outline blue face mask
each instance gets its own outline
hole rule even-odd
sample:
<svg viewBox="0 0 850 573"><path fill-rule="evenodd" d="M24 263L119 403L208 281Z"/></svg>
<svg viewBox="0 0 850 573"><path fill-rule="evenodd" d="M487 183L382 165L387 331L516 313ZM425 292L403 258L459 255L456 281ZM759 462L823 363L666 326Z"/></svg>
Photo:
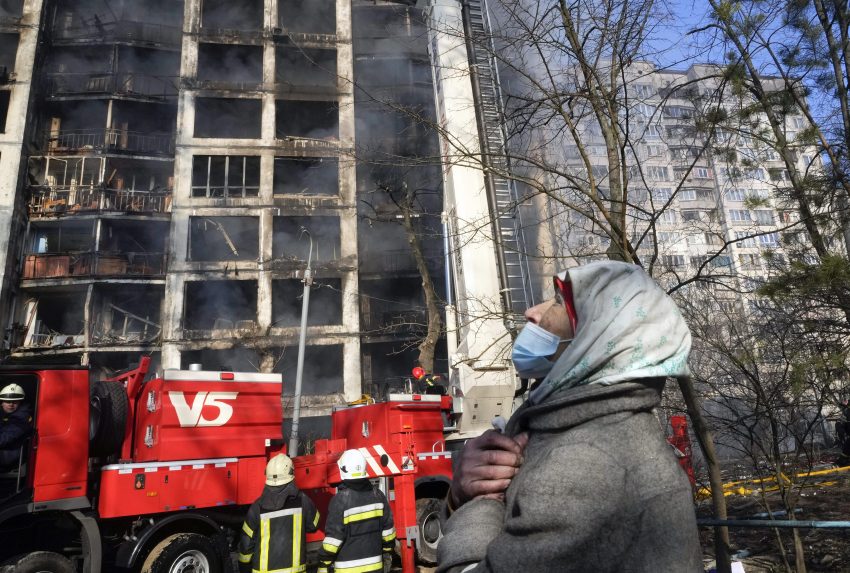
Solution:
<svg viewBox="0 0 850 573"><path fill-rule="evenodd" d="M572 339L562 340L556 335L549 332L533 323L529 322L524 327L514 342L512 356L512 360L519 376L524 379L537 379L544 378L555 364L547 358L555 353L559 345L564 342L568 342Z"/></svg>

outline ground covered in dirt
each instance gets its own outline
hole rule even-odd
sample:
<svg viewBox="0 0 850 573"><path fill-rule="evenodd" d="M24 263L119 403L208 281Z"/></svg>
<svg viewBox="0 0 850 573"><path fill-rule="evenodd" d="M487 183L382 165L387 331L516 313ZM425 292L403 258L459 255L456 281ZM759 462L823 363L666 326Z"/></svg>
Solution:
<svg viewBox="0 0 850 573"><path fill-rule="evenodd" d="M734 553L738 557L733 559L742 563L746 573L768 573L793 571L795 561L791 529L778 530L771 528L730 528L730 538ZM850 521L850 469L809 478L810 482L801 491L795 514L796 520L837 521ZM850 572L850 529L807 529L799 529L802 539L808 572ZM729 516L741 519L767 519L767 505L771 511L780 511L782 507L778 494L774 492L760 492L757 486L750 485L743 494L726 496ZM700 535L708 572L714 559L713 530L709 528L701 528ZM700 501L698 512L699 517L713 517L710 501ZM790 569L783 563L780 539ZM815 469L828 469L835 466L824 464ZM776 519L788 519L787 515L777 515ZM765 484L767 490L771 484Z"/></svg>

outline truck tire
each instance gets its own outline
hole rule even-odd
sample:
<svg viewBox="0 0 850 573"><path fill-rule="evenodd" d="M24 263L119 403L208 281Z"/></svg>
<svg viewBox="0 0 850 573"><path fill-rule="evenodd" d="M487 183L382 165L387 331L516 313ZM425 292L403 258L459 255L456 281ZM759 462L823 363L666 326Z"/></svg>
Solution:
<svg viewBox="0 0 850 573"><path fill-rule="evenodd" d="M11 571L15 573L75 573L75 568L70 560L59 554L51 552L40 551L27 554L18 558L9 565L3 566L2 571Z"/></svg>
<svg viewBox="0 0 850 573"><path fill-rule="evenodd" d="M129 408L129 402L123 385L118 383L111 383L97 382L92 385L90 400L90 417L89 432L91 456L108 456L119 452L124 439L126 422Z"/></svg>
<svg viewBox="0 0 850 573"><path fill-rule="evenodd" d="M417 559L421 564L434 565L437 561L437 546L442 535L441 527L439 516L441 509L441 500L434 498L421 498L416 500L417 523L419 532L416 545L417 553Z"/></svg>
<svg viewBox="0 0 850 573"><path fill-rule="evenodd" d="M178 533L165 538L151 550L141 568L141 573L224 573L223 553L210 537L195 533Z"/></svg>

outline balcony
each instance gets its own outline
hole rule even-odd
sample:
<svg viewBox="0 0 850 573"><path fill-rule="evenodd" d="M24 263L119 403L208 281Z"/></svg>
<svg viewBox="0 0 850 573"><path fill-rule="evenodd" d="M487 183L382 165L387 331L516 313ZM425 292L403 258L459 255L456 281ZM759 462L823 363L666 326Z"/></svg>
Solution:
<svg viewBox="0 0 850 573"><path fill-rule="evenodd" d="M172 196L170 190L163 192L148 192L108 189L96 187L44 187L31 187L28 205L29 216L59 216L68 214L90 212L108 212L157 213L170 213Z"/></svg>
<svg viewBox="0 0 850 573"><path fill-rule="evenodd" d="M104 74L78 73L56 73L46 75L44 79L44 89L47 96L53 98L75 96L118 96L162 100L177 96L177 78L153 76L144 74L132 73Z"/></svg>
<svg viewBox="0 0 850 573"><path fill-rule="evenodd" d="M102 23L96 20L94 24L82 26L62 27L56 26L53 31L53 42L75 43L98 42L124 42L139 45L179 48L182 41L182 30L178 27L131 21L122 21Z"/></svg>
<svg viewBox="0 0 850 573"><path fill-rule="evenodd" d="M87 253L31 254L26 256L23 273L23 279L81 278L102 277L159 277L165 273L166 258L163 253L129 253L116 254L104 253Z"/></svg>
<svg viewBox="0 0 850 573"><path fill-rule="evenodd" d="M377 253L363 253L359 262L360 266L360 272L364 274L379 273L395 274L414 273L418 272L415 259L411 250L407 249L388 251ZM427 266L432 269L440 268L443 263L442 257L427 252L425 255Z"/></svg>
<svg viewBox="0 0 850 573"><path fill-rule="evenodd" d="M174 134L154 134L129 131L111 128L109 129L95 129L73 130L45 133L43 137L43 146L50 154L87 151L167 155L173 155L175 148Z"/></svg>

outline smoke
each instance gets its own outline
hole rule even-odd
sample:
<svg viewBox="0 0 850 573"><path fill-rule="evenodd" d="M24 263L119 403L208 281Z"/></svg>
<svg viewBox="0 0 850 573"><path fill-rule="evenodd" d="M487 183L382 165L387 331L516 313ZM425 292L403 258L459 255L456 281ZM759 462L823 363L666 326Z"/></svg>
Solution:
<svg viewBox="0 0 850 573"><path fill-rule="evenodd" d="M309 91L318 88L330 88L335 90L337 83L337 49L318 49L294 47L277 47L275 62L275 79L276 83L296 89L305 89Z"/></svg>
<svg viewBox="0 0 850 573"><path fill-rule="evenodd" d="M263 47L259 46L201 43L198 50L198 64L197 79L201 81L225 82L232 83L242 82L260 84L263 80Z"/></svg>
<svg viewBox="0 0 850 573"><path fill-rule="evenodd" d="M19 39L18 34L6 33L2 33L0 36L0 67L3 67L10 72L14 70Z"/></svg>
<svg viewBox="0 0 850 573"><path fill-rule="evenodd" d="M22 16L23 4L23 0L0 0L0 18L19 18Z"/></svg>
<svg viewBox="0 0 850 573"><path fill-rule="evenodd" d="M276 100L276 138L297 137L335 140L339 138L339 102L330 101Z"/></svg>
<svg viewBox="0 0 850 573"><path fill-rule="evenodd" d="M190 217L190 235L189 260L196 261L257 260L259 253L259 217Z"/></svg>
<svg viewBox="0 0 850 573"><path fill-rule="evenodd" d="M194 351L189 351L181 353L181 369L188 369L189 365L194 363L201 364L204 370L217 371L250 372L258 372L260 368L260 356L258 352L250 348L238 347L224 350L211 350L207 349Z"/></svg>
<svg viewBox="0 0 850 573"><path fill-rule="evenodd" d="M289 0L285 2L279 2L278 8L279 12L279 25L288 32L295 33L336 34L336 0Z"/></svg>
<svg viewBox="0 0 850 573"><path fill-rule="evenodd" d="M314 262L327 262L337 260L340 256L341 242L339 217L331 216L300 216L288 217L283 216L274 218L273 229L273 257L277 259L284 259L306 261L309 255L311 237L313 244L313 251L312 258ZM301 232L305 228L309 233L309 237Z"/></svg>
<svg viewBox="0 0 850 573"><path fill-rule="evenodd" d="M306 345L305 350L302 383L302 394L308 396L315 396L342 393L344 388L343 383L343 345ZM298 346L289 346L282 350L282 357L273 371L283 374L284 396L293 396L296 378Z"/></svg>
<svg viewBox="0 0 850 573"><path fill-rule="evenodd" d="M218 327L235 328L238 321L244 320L257 321L257 282L241 280L206 280L186 282L184 308L184 328L188 330L211 330L219 320Z"/></svg>
<svg viewBox="0 0 850 573"><path fill-rule="evenodd" d="M339 162L337 158L312 158L274 157L274 181L273 186L275 195L337 196L339 192Z"/></svg>
<svg viewBox="0 0 850 573"><path fill-rule="evenodd" d="M315 280L311 289L308 313L308 326L317 326L338 325L342 324L342 306L341 279L330 278ZM272 327L292 327L300 325L304 285L300 279L284 279L272 281Z"/></svg>
<svg viewBox="0 0 850 573"><path fill-rule="evenodd" d="M203 29L208 30L224 29L231 30L261 30L263 23L263 0L205 0L202 4L201 24Z"/></svg>
<svg viewBox="0 0 850 573"><path fill-rule="evenodd" d="M261 100L257 99L223 98L208 98L200 97L195 99L195 117L194 136L200 138L247 138L256 139L261 136L261 126L262 104Z"/></svg>

